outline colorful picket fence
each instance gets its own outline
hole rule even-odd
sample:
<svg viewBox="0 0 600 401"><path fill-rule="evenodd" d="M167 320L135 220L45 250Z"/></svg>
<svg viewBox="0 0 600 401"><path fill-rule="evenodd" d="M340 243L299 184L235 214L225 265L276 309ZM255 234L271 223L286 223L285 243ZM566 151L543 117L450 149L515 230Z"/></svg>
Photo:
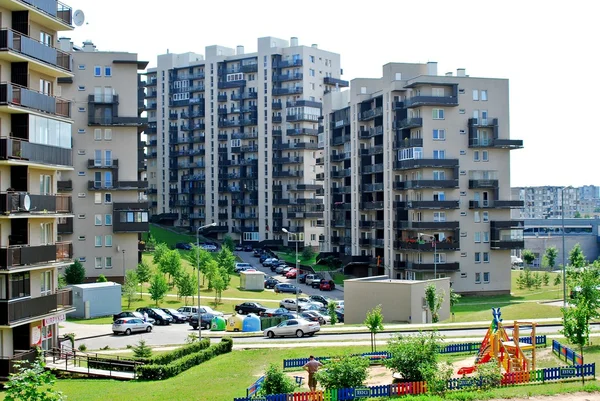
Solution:
<svg viewBox="0 0 600 401"><path fill-rule="evenodd" d="M583 356L576 352L570 348L562 345L562 344L555 340L553 340L552 345L552 351L559 357L563 357L566 362L570 362L575 365L583 365Z"/></svg>
<svg viewBox="0 0 600 401"><path fill-rule="evenodd" d="M264 383L265 376L261 376L260 378L255 381L252 385L248 387L246 393L246 397L251 397L255 395L258 391L262 385L263 381Z"/></svg>
<svg viewBox="0 0 600 401"><path fill-rule="evenodd" d="M439 352L442 354L463 353L474 353L478 352L481 345L481 342L471 342L467 343L450 344L441 348ZM359 356L368 357L372 365L373 364L378 363L382 360L390 357L390 354L386 351L381 351L379 352L375 352L359 354L354 354L354 356ZM283 360L283 369L303 367L308 362L309 358L297 358L293 359L287 359ZM546 335L540 335L535 338L536 346L546 346ZM531 342L531 337L520 337L519 342L530 344ZM316 360L323 362L332 358L330 357L315 357Z"/></svg>
<svg viewBox="0 0 600 401"><path fill-rule="evenodd" d="M425 382L413 382L411 383L398 383L387 385L358 387L311 392L269 395L262 397L253 397L235 398L234 401L349 401L366 397L376 398L381 397L397 397L405 395L415 395L427 393L427 386ZM528 383L545 382L586 377L595 377L595 363L590 364L541 369L534 371L505 373L501 381L501 386L511 386ZM448 380L448 390L477 389L483 385L476 377L465 377Z"/></svg>

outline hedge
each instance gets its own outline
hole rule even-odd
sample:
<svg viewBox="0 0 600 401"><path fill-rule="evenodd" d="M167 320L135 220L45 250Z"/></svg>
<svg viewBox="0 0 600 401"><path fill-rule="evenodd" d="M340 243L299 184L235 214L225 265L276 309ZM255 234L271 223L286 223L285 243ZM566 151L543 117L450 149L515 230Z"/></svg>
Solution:
<svg viewBox="0 0 600 401"><path fill-rule="evenodd" d="M231 352L234 341L230 338L222 338L221 342L206 349L181 357L166 365L151 364L147 365L139 366L137 370L137 375L140 380L164 380L175 376L214 357L222 354Z"/></svg>

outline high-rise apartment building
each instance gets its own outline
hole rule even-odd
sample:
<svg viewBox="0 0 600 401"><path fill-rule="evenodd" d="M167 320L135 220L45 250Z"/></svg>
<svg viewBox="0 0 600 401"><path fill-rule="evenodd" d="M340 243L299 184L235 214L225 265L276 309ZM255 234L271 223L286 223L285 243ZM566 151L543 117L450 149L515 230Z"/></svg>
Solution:
<svg viewBox="0 0 600 401"><path fill-rule="evenodd" d="M288 242L283 228L298 235L289 239L313 247L318 246L323 227L322 219L323 209L322 186L315 181L323 166L316 166L318 130L323 94L349 85L341 79L340 55L319 49L317 45L300 46L296 37L288 41L271 37L258 38L257 52L246 54L242 45L234 49L218 46L205 47L205 55L190 53L160 55L155 69L149 69L146 78L146 92L149 123L148 134L148 161L149 199L154 219L194 228L215 222L219 224L207 232L222 237L228 232L235 240L253 245Z"/></svg>
<svg viewBox="0 0 600 401"><path fill-rule="evenodd" d="M390 63L384 66L382 79L352 79L349 91L327 94L324 99L323 174L325 197L325 249L341 256L347 271L359 276L383 274L393 278L416 279L449 276L457 293L509 293L511 249L523 247L523 222L510 219L510 208L523 206L521 201L510 201L510 149L522 148L522 140L509 139L508 80L468 77L463 69L441 76L437 75L437 63L423 64Z"/></svg>
<svg viewBox="0 0 600 401"><path fill-rule="evenodd" d="M58 346L58 325L73 308L71 289L58 289L58 268L72 263L73 248L71 243L59 241L57 230L58 220L73 214L71 196L58 194L60 173L73 170L71 142L71 102L63 98L57 86L57 79L73 77L70 55L57 49L57 31L73 30L71 8L56 1L36 1L2 0L0 4L2 25L0 39L0 310L0 378L5 379L17 370L14 361L35 359L36 355L35 345L47 349Z"/></svg>
<svg viewBox="0 0 600 401"><path fill-rule="evenodd" d="M61 39L61 48L69 53L72 58L74 77L59 78L63 95L74 103L72 115L73 123L73 171L62 172L62 179L68 182L74 195L73 200L74 218L65 220L59 228L59 233L75 244L75 256L86 268L87 280L94 281L101 274L113 281L122 282L126 269L135 269L138 262L138 234L149 231L149 211L145 193L148 184L137 176L145 160L139 159L138 146L145 121L139 114L142 109L138 107L138 71L146 68L147 62L138 61L137 54L122 52L98 51L92 42L85 42L82 47L73 46L69 39Z"/></svg>
<svg viewBox="0 0 600 401"><path fill-rule="evenodd" d="M572 187L550 186L538 186L534 187L512 187L512 198L524 201L523 207L512 211L513 217L519 219L547 219L562 218L564 204L564 218L571 218L582 217L595 215L600 205L600 200L597 195L598 191L596 186Z"/></svg>

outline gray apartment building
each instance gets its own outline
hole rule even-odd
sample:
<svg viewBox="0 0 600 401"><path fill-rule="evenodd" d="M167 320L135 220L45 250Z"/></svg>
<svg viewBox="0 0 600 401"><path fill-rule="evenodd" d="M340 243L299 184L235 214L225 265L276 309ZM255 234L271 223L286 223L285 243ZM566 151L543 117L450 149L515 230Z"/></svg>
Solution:
<svg viewBox="0 0 600 401"><path fill-rule="evenodd" d="M92 42L84 42L82 47L74 46L68 38L60 39L61 49L71 56L73 67L73 77L58 78L63 95L73 103L72 120L73 169L60 173L64 191L72 191L74 217L63 219L58 228L59 235L75 244L75 257L86 267L87 281L94 281L102 274L112 281L122 282L126 269L136 269L138 261L138 235L149 230L149 212L145 192L148 183L140 178L139 173L144 168L141 136L146 120L139 117L143 110L138 103L138 71L146 68L147 62L139 61L136 53L98 51Z"/></svg>
<svg viewBox="0 0 600 401"><path fill-rule="evenodd" d="M360 276L386 275L392 278L415 280L436 277L450 277L454 290L463 293L508 293L510 289L511 250L523 248L523 221L511 220L510 209L522 206L522 201L511 201L510 180L510 151L523 147L523 141L509 138L508 80L470 77L461 69L441 76L437 74L437 63L424 64L391 63L384 65L381 79L352 79L349 91L329 93L324 97L322 143L324 172L316 178L324 181L325 209L325 250L342 257L347 272Z"/></svg>
<svg viewBox="0 0 600 401"><path fill-rule="evenodd" d="M316 44L303 47L295 37L289 41L271 37L258 38L257 52L246 53L242 45L235 49L219 46L207 46L204 55L192 53L159 55L156 68L149 69L145 75L146 107L148 113L147 174L149 183L148 196L152 218L157 221L193 229L214 222L218 225L206 231L206 235L221 238L228 233L237 241L253 245L287 243L288 238L282 229L298 234L289 238L303 245L317 247L323 232L323 186L315 180L324 167L316 165L318 146L318 131L324 93L348 86L348 82L341 80L340 55L317 48Z"/></svg>
<svg viewBox="0 0 600 401"><path fill-rule="evenodd" d="M600 205L599 187L592 185L588 185L580 187L542 186L526 187L512 187L512 199L523 200L523 208L513 209L513 217L517 219L547 219L562 218L564 204L564 218L571 218L598 215L597 211Z"/></svg>

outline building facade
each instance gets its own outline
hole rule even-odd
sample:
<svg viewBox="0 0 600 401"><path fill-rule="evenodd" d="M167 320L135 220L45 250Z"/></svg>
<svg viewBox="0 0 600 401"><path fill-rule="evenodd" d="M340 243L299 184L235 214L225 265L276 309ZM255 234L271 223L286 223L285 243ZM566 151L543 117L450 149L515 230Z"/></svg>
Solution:
<svg viewBox="0 0 600 401"><path fill-rule="evenodd" d="M57 49L57 31L73 30L71 21L72 11L67 5L53 1L27 1L7 0L0 2L0 18L2 25L0 39L0 253L0 378L6 380L10 373L16 372L15 361L31 360L37 356L34 346L49 349L58 345L58 325L73 308L71 289L58 290L58 268L72 263L73 249L71 242L59 241L57 227L60 219L74 216L71 195L57 194L60 173L73 170L71 140L71 102L61 96L56 79L73 77L70 55Z"/></svg>
<svg viewBox="0 0 600 401"><path fill-rule="evenodd" d="M149 212L145 192L148 183L139 177L139 172L143 165L143 159L139 160L138 146L145 121L139 116L138 99L138 70L144 70L148 62L139 62L135 53L98 51L92 42L85 42L82 47L73 46L69 39L61 39L61 48L70 54L74 68L74 78L59 78L63 95L73 103L73 164L74 170L63 172L61 179L69 183L73 195L74 218L64 220L59 227L59 233L66 239L75 243L75 257L85 266L87 281L95 281L101 273L111 281L122 282L126 269L136 269L138 261L138 234L149 231Z"/></svg>
<svg viewBox="0 0 600 401"><path fill-rule="evenodd" d="M510 250L523 247L523 222L511 220L509 209L522 206L522 201L510 201L510 150L522 148L522 141L509 138L508 81L504 79L472 78L462 69L439 77L436 63L418 64L391 63L384 66L382 79L352 79L349 91L327 94L324 99L323 154L324 173L318 177L324 181L325 200L325 249L341 256L347 272L360 276L386 275L391 278L415 280L436 277L450 277L454 290L464 293L508 293L510 289Z"/></svg>
<svg viewBox="0 0 600 401"><path fill-rule="evenodd" d="M512 198L522 200L524 203L523 208L513 209L513 217L517 219L547 219L562 218L564 205L564 218L591 217L599 214L600 200L598 193L598 187L591 185L580 187L544 186L530 187L516 187L512 188Z"/></svg>
<svg viewBox="0 0 600 401"><path fill-rule="evenodd" d="M257 52L246 54L242 45L234 49L218 46L207 46L203 55L192 53L162 55L158 57L157 68L148 70L145 83L149 124L148 130L147 167L151 213L156 220L194 229L213 222L218 223L206 233L221 238L228 233L237 241L254 245L265 244L282 244L288 240L283 228L295 234L288 239L316 248L323 231L323 186L315 181L323 166L316 166L318 147L318 121L321 116L323 94L349 85L341 79L340 55L319 49L317 45L300 46L296 37L288 41L271 37L258 38Z"/></svg>

